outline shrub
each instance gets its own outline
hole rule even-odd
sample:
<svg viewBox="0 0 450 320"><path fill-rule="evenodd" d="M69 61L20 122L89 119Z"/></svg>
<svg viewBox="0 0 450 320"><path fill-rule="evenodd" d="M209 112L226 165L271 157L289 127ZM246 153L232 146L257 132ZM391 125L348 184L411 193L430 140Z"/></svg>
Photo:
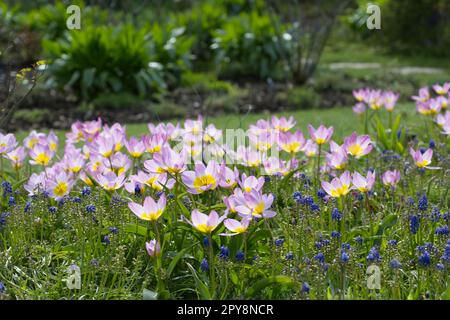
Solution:
<svg viewBox="0 0 450 320"><path fill-rule="evenodd" d="M364 0L358 0L359 7L351 14L344 18L344 22L359 36L364 39L371 39L377 43L383 45L391 50L409 54L418 52L432 54L442 56L448 56L450 43L450 23L448 17L450 14L450 5L448 1L444 0L418 0L414 1L404 0L385 0L377 2L381 6L382 16L382 32L372 32L366 28L365 22L368 16L365 9L370 1Z"/></svg>
<svg viewBox="0 0 450 320"><path fill-rule="evenodd" d="M277 95L278 100L283 100L290 106L296 109L307 109L316 108L321 106L321 98L319 94L315 92L312 88L306 87L293 87L288 90Z"/></svg>
<svg viewBox="0 0 450 320"><path fill-rule="evenodd" d="M191 66L191 49L194 38L185 35L185 29L182 27L169 30L159 24L155 23L150 28L149 34L151 38L150 45L152 56L152 60L161 64L164 68L164 79L170 89L180 84L182 76Z"/></svg>
<svg viewBox="0 0 450 320"><path fill-rule="evenodd" d="M205 73L200 73L188 72L183 76L182 86L191 88L200 93L206 93L210 92L226 94L231 94L239 90L232 83L225 81L216 79L215 74Z"/></svg>
<svg viewBox="0 0 450 320"><path fill-rule="evenodd" d="M249 76L261 79L272 78L281 78L284 72L282 62L287 50L290 39L289 35L279 36L284 30L279 30L274 26L280 22L274 21L267 15L262 15L255 12L248 14L242 14L232 18L226 23L222 29L215 32L214 47L217 51L217 60L220 64L220 72L222 76L229 77Z"/></svg>
<svg viewBox="0 0 450 320"><path fill-rule="evenodd" d="M192 10L177 14L172 16L169 24L169 28L177 28L181 27L185 28L186 35L193 37L192 52L194 56L196 67L202 68L202 66L211 62L214 56L211 46L213 43L214 31L219 28L225 23L226 19L223 8L219 3L211 3L205 2L198 6L194 6Z"/></svg>
<svg viewBox="0 0 450 320"><path fill-rule="evenodd" d="M54 61L48 69L52 80L51 84L61 89L71 89L78 98L84 100L89 100L104 92L127 92L143 96L160 92L166 87L163 78L163 65L151 61L151 50L148 40L146 29L135 30L131 25L124 25L119 28L105 27L86 27L78 32L71 32L65 40L59 41L44 41L44 48L46 56Z"/></svg>

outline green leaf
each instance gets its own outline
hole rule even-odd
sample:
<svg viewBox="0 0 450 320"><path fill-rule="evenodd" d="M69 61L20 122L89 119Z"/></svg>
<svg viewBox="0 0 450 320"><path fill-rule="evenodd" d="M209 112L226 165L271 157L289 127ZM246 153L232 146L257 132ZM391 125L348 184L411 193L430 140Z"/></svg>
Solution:
<svg viewBox="0 0 450 320"><path fill-rule="evenodd" d="M196 271L193 266L189 263L186 262L186 264L190 270L194 278L196 285L197 288L200 294L201 299L204 299L211 300L211 297L212 298L208 288L205 284L199 277Z"/></svg>
<svg viewBox="0 0 450 320"><path fill-rule="evenodd" d="M125 225L124 231L128 233L131 233L143 236L145 237L147 234L147 228L144 227L137 224L130 224L132 223Z"/></svg>
<svg viewBox="0 0 450 320"><path fill-rule="evenodd" d="M378 226L377 231L377 235L382 235L385 231L386 229L390 228L396 224L398 220L398 219L397 215L393 214L390 214L383 219Z"/></svg>
<svg viewBox="0 0 450 320"><path fill-rule="evenodd" d="M376 129L378 138L383 145L386 149L390 149L390 148L387 135L386 136L386 131L382 123L379 119L376 119Z"/></svg>
<svg viewBox="0 0 450 320"><path fill-rule="evenodd" d="M254 297L260 292L264 289L270 286L277 286L288 287L292 287L294 284L293 280L289 277L283 275L279 275L277 276L269 277L262 279L258 281L249 289L247 293L248 297Z"/></svg>
<svg viewBox="0 0 450 320"><path fill-rule="evenodd" d="M167 269L167 276L169 279L174 269L178 263L180 259L184 256L187 251L193 247L191 246L180 251L172 260Z"/></svg>
<svg viewBox="0 0 450 320"><path fill-rule="evenodd" d="M450 300L450 284L445 291L445 293L444 291L441 295L441 298L444 300Z"/></svg>

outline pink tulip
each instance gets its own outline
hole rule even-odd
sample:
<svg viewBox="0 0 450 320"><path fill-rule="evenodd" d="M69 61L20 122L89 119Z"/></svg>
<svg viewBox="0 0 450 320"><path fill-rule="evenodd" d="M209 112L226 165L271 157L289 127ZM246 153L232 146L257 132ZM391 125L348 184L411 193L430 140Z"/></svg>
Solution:
<svg viewBox="0 0 450 320"><path fill-rule="evenodd" d="M125 176L122 174L116 175L114 172L110 171L105 174L98 173L95 177L96 180L100 186L104 189L108 191L111 191L116 190L122 187L125 182Z"/></svg>
<svg viewBox="0 0 450 320"><path fill-rule="evenodd" d="M387 91L383 93L382 98L385 109L390 112L393 111L394 108L400 96L399 94L395 94L395 93L391 91Z"/></svg>
<svg viewBox="0 0 450 320"><path fill-rule="evenodd" d="M427 102L430 97L430 93L428 87L424 87L419 90L419 95L417 96L412 96L412 99L416 101L417 102Z"/></svg>
<svg viewBox="0 0 450 320"><path fill-rule="evenodd" d="M12 167L17 170L24 166L23 165L26 155L25 148L23 147L19 147L6 154L6 158L10 160L11 162Z"/></svg>
<svg viewBox="0 0 450 320"><path fill-rule="evenodd" d="M49 191L49 193L50 197L55 198L53 199L59 200L63 198L64 196L68 195L74 183L74 181L63 171L46 181L46 185Z"/></svg>
<svg viewBox="0 0 450 320"><path fill-rule="evenodd" d="M382 180L383 184L388 186L395 187L398 183L400 180L400 173L398 170L394 170L392 171L388 171L384 172L382 176Z"/></svg>
<svg viewBox="0 0 450 320"><path fill-rule="evenodd" d="M36 165L47 166L53 157L54 156L54 152L50 151L50 149L46 146L39 144L37 144L31 149L29 154L32 160L28 161L33 165Z"/></svg>
<svg viewBox="0 0 450 320"><path fill-rule="evenodd" d="M365 135L359 136L354 131L350 136L344 139L344 143L343 147L347 153L353 156L358 159L370 153L373 148L372 142L369 135Z"/></svg>
<svg viewBox="0 0 450 320"><path fill-rule="evenodd" d="M354 113L359 114L361 114L365 112L366 111L366 107L364 103L357 103L352 109Z"/></svg>
<svg viewBox="0 0 450 320"><path fill-rule="evenodd" d="M257 178L254 176L247 176L244 172L241 177L242 178L238 180L239 185L244 192L250 192L253 190L260 191L262 188L264 184L264 177L261 177Z"/></svg>
<svg viewBox="0 0 450 320"><path fill-rule="evenodd" d="M357 90L353 90L353 92L352 92L354 97L357 101L358 102L362 102L366 100L367 99L368 91L367 89L361 89Z"/></svg>
<svg viewBox="0 0 450 320"><path fill-rule="evenodd" d="M149 242L146 242L145 246L148 254L151 258L158 257L161 253L161 248L159 242L156 240L154 239Z"/></svg>
<svg viewBox="0 0 450 320"><path fill-rule="evenodd" d="M317 144L320 145L324 144L329 141L333 133L333 127L326 128L324 125L320 125L316 131L312 125L308 125L308 129L312 140Z"/></svg>
<svg viewBox="0 0 450 320"><path fill-rule="evenodd" d="M274 217L276 214L276 212L270 209L274 200L272 193L267 195L262 193L255 190L251 190L253 191L244 194L244 204L238 205L235 210L243 217L268 218Z"/></svg>
<svg viewBox="0 0 450 320"><path fill-rule="evenodd" d="M4 135L0 133L0 157L5 155L15 149L17 145L18 144L13 134L8 134Z"/></svg>
<svg viewBox="0 0 450 320"><path fill-rule="evenodd" d="M304 146L306 142L302 132L298 129L295 133L287 132L280 134L278 143L281 150L291 154L299 152Z"/></svg>
<svg viewBox="0 0 450 320"><path fill-rule="evenodd" d="M143 142L134 137L132 137L128 140L129 141L125 140L125 146L128 152L132 157L136 159L141 157L145 151L146 149Z"/></svg>
<svg viewBox="0 0 450 320"><path fill-rule="evenodd" d="M147 196L144 201L143 205L133 202L128 203L128 206L133 213L141 219L147 221L156 222L163 213L166 207L166 198L164 194L162 194L157 202L151 197Z"/></svg>
<svg viewBox="0 0 450 320"><path fill-rule="evenodd" d="M422 168L427 167L431 162L431 161L433 154L433 150L430 148L423 153L419 150L415 151L414 149L410 148L410 153L417 167Z"/></svg>
<svg viewBox="0 0 450 320"><path fill-rule="evenodd" d="M433 88L435 92L439 95L445 95L449 92L450 88L450 83L447 82L442 85L442 86L438 84L433 85Z"/></svg>
<svg viewBox="0 0 450 320"><path fill-rule="evenodd" d="M351 185L351 177L350 172L346 171L339 177L340 178L336 177L331 182L322 181L321 184L324 191L328 193L331 197L337 198L343 196L345 196L350 191Z"/></svg>
<svg viewBox="0 0 450 320"><path fill-rule="evenodd" d="M360 191L360 192L365 193L369 191L373 188L375 181L375 173L370 171L369 171L366 178L365 178L360 174L357 172L353 173L352 182L355 188Z"/></svg>
<svg viewBox="0 0 450 320"><path fill-rule="evenodd" d="M195 171L186 171L182 173L182 179L183 183L187 186L189 192L193 194L199 194L209 190L213 190L219 185L221 178L220 173L221 171L219 166L215 160L211 160L206 167L202 162L195 164Z"/></svg>
<svg viewBox="0 0 450 320"><path fill-rule="evenodd" d="M219 235L226 236L233 236L239 234L245 233L247 230L251 221L251 218L245 217L247 218L244 218L240 221L233 219L225 219L224 222L225 227L232 233L223 233Z"/></svg>
<svg viewBox="0 0 450 320"><path fill-rule="evenodd" d="M288 120L284 117L278 118L275 116L273 116L271 120L271 124L273 128L277 130L282 132L286 132L293 128L296 124L296 122L293 117L294 116L290 116Z"/></svg>
<svg viewBox="0 0 450 320"><path fill-rule="evenodd" d="M313 157L317 155L318 151L318 146L315 142L311 140L307 140L302 150L308 158L309 157Z"/></svg>
<svg viewBox="0 0 450 320"><path fill-rule="evenodd" d="M204 234L211 234L226 217L226 214L220 217L219 216L216 211L212 210L209 215L203 213L196 209L194 209L191 214L191 218L192 222L187 220L187 222L200 232Z"/></svg>

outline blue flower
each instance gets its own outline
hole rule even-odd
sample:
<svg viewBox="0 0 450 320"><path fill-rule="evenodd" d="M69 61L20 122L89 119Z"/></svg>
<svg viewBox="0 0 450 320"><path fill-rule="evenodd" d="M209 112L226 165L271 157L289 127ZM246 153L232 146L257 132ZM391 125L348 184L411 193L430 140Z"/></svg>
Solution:
<svg viewBox="0 0 450 320"><path fill-rule="evenodd" d="M119 231L117 227L112 226L108 228L111 233L113 234L117 234Z"/></svg>
<svg viewBox="0 0 450 320"><path fill-rule="evenodd" d="M403 266L402 265L397 259L393 259L389 262L391 263L389 264L392 269L399 269Z"/></svg>
<svg viewBox="0 0 450 320"><path fill-rule="evenodd" d="M332 211L331 216L333 221L334 220L339 222L340 221L342 217L341 213L337 208L333 208Z"/></svg>
<svg viewBox="0 0 450 320"><path fill-rule="evenodd" d="M243 252L241 251L237 251L236 255L235 257L236 261L240 262L244 260L245 256Z"/></svg>
<svg viewBox="0 0 450 320"><path fill-rule="evenodd" d="M49 208L49 212L53 214L57 212L57 207L53 206L52 206L50 207Z"/></svg>
<svg viewBox="0 0 450 320"><path fill-rule="evenodd" d="M225 246L221 246L220 249L219 257L224 260L228 258L229 254L229 249Z"/></svg>
<svg viewBox="0 0 450 320"><path fill-rule="evenodd" d="M376 247L372 247L369 252L369 253L366 258L369 262L377 262L381 260L381 257Z"/></svg>
<svg viewBox="0 0 450 320"><path fill-rule="evenodd" d="M341 236L341 234L337 231L332 231L331 236L333 238L340 238Z"/></svg>
<svg viewBox="0 0 450 320"><path fill-rule="evenodd" d="M343 263L347 263L350 257L349 256L347 253L348 252L343 251L341 254L341 260Z"/></svg>
<svg viewBox="0 0 450 320"><path fill-rule="evenodd" d="M419 255L418 261L421 266L428 267L430 265L431 261L431 257L428 251L424 251L424 252L420 257Z"/></svg>
<svg viewBox="0 0 450 320"><path fill-rule="evenodd" d="M264 179L265 183L269 183L271 180L269 176L264 176Z"/></svg>
<svg viewBox="0 0 450 320"><path fill-rule="evenodd" d="M81 203L81 198L77 197L73 197L72 200L73 203Z"/></svg>
<svg viewBox="0 0 450 320"><path fill-rule="evenodd" d="M303 282L302 287L302 292L308 294L310 291L310 287L308 283L307 282Z"/></svg>
<svg viewBox="0 0 450 320"><path fill-rule="evenodd" d="M1 186L3 190L3 197L5 197L9 194L12 194L12 188L11 184L7 181L6 180L1 183Z"/></svg>
<svg viewBox="0 0 450 320"><path fill-rule="evenodd" d="M26 213L30 211L31 207L31 203L32 202L28 201L25 206L24 208L24 212Z"/></svg>
<svg viewBox="0 0 450 320"><path fill-rule="evenodd" d="M355 239L355 242L360 245L363 243L363 238L361 236L357 236Z"/></svg>
<svg viewBox="0 0 450 320"><path fill-rule="evenodd" d="M107 245L111 244L110 243L110 239L108 235L104 235L101 241L101 242Z"/></svg>
<svg viewBox="0 0 450 320"><path fill-rule="evenodd" d="M445 266L441 263L437 263L439 264L436 264L436 269L440 271L441 271L445 270Z"/></svg>
<svg viewBox="0 0 450 320"><path fill-rule="evenodd" d="M448 225L445 225L441 227L437 227L435 232L437 235L444 236L448 236L450 233L450 231Z"/></svg>
<svg viewBox="0 0 450 320"><path fill-rule="evenodd" d="M314 200L312 196L308 196L304 197L304 204L305 204L310 206L314 204Z"/></svg>
<svg viewBox="0 0 450 320"><path fill-rule="evenodd" d="M426 195L424 194L419 198L418 205L418 209L422 211L426 211L428 208L428 200Z"/></svg>
<svg viewBox="0 0 450 320"><path fill-rule="evenodd" d="M399 241L395 240L391 239L393 240L388 240L388 245L393 246L397 246L398 242Z"/></svg>
<svg viewBox="0 0 450 320"><path fill-rule="evenodd" d="M284 242L284 239L280 238L281 239L276 239L275 242L276 247L280 247L283 246Z"/></svg>
<svg viewBox="0 0 450 320"><path fill-rule="evenodd" d="M415 202L414 198L412 197L408 197L407 200L407 205L412 206L414 206Z"/></svg>
<svg viewBox="0 0 450 320"><path fill-rule="evenodd" d="M88 213L94 213L96 212L96 208L95 205L91 204L90 204L85 207L87 208L85 208Z"/></svg>
<svg viewBox="0 0 450 320"><path fill-rule="evenodd" d="M97 259L92 259L90 262L91 265L95 267L98 267L99 265L99 263Z"/></svg>
<svg viewBox="0 0 450 320"><path fill-rule="evenodd" d="M344 250L350 250L351 247L349 243L342 243L341 248Z"/></svg>
<svg viewBox="0 0 450 320"><path fill-rule="evenodd" d="M139 184L135 184L134 191L134 193L136 196L140 196L141 194L141 188Z"/></svg>
<svg viewBox="0 0 450 320"><path fill-rule="evenodd" d="M322 199L327 195L325 191L323 189L319 189L317 193L317 196Z"/></svg>
<svg viewBox="0 0 450 320"><path fill-rule="evenodd" d="M209 245L209 238L208 237L204 237L203 240L203 245L206 247L210 246Z"/></svg>
<svg viewBox="0 0 450 320"><path fill-rule="evenodd" d="M288 260L293 260L294 256L292 252L288 252L286 255L285 259Z"/></svg>
<svg viewBox="0 0 450 320"><path fill-rule="evenodd" d="M314 203L310 205L310 210L314 212L316 212L320 211L320 209L319 205L318 205Z"/></svg>
<svg viewBox="0 0 450 320"><path fill-rule="evenodd" d="M410 221L410 231L412 234L416 234L418 231L420 224L420 220L419 216L415 215L413 215L409 217Z"/></svg>
<svg viewBox="0 0 450 320"><path fill-rule="evenodd" d="M10 196L8 201L8 205L10 206L14 206L16 203L15 198L12 196Z"/></svg>
<svg viewBox="0 0 450 320"><path fill-rule="evenodd" d="M169 193L167 197L169 198L167 199L174 199L175 197L176 196L172 193Z"/></svg>
<svg viewBox="0 0 450 320"><path fill-rule="evenodd" d="M7 212L3 212L5 213L0 214L0 230L5 226L7 221L6 222L6 218L11 214Z"/></svg>
<svg viewBox="0 0 450 320"><path fill-rule="evenodd" d="M203 272L206 272L209 268L209 264L206 258L203 258L201 262L200 267Z"/></svg>
<svg viewBox="0 0 450 320"><path fill-rule="evenodd" d="M432 139L430 139L429 144L429 148L433 149L433 147L434 149L436 145L434 140Z"/></svg>
<svg viewBox="0 0 450 320"><path fill-rule="evenodd" d="M82 191L82 196L88 196L91 194L91 190L90 187L87 186L83 188Z"/></svg>
<svg viewBox="0 0 450 320"><path fill-rule="evenodd" d="M314 259L321 263L324 263L325 261L325 257L323 253L319 252L315 257L314 255Z"/></svg>
<svg viewBox="0 0 450 320"><path fill-rule="evenodd" d="M302 197L302 196L301 192L297 191L293 193L293 198L298 204L301 201Z"/></svg>
<svg viewBox="0 0 450 320"><path fill-rule="evenodd" d="M0 281L0 293L4 293L6 290L6 289L3 282Z"/></svg>
<svg viewBox="0 0 450 320"><path fill-rule="evenodd" d="M445 262L450 262L450 239L449 239L447 244L444 250L444 254L441 258L442 261Z"/></svg>
<svg viewBox="0 0 450 320"><path fill-rule="evenodd" d="M434 222L438 222L440 220L441 216L440 211L437 207L433 207L432 211L431 212L430 220Z"/></svg>

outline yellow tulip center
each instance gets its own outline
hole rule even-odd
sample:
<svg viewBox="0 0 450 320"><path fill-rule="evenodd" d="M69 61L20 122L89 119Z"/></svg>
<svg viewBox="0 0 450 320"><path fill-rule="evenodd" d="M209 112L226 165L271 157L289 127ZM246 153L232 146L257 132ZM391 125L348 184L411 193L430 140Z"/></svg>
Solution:
<svg viewBox="0 0 450 320"><path fill-rule="evenodd" d="M68 184L65 182L59 182L54 189L54 194L59 197L61 197L65 195L68 190Z"/></svg>
<svg viewBox="0 0 450 320"><path fill-rule="evenodd" d="M193 183L195 189L199 192L203 190L200 188L210 186L213 188L215 188L216 184L216 180L212 175L208 174L207 175L201 176L196 178Z"/></svg>
<svg viewBox="0 0 450 320"><path fill-rule="evenodd" d="M196 229L201 232L207 234L211 233L215 228L214 226L209 226L206 224L200 224L196 226Z"/></svg>
<svg viewBox="0 0 450 320"><path fill-rule="evenodd" d="M37 163L41 165L46 165L48 164L50 160L50 156L44 153L39 153L41 154L38 154L35 160L36 162Z"/></svg>
<svg viewBox="0 0 450 320"><path fill-rule="evenodd" d="M354 144L348 147L349 154L350 153L352 155L357 157L358 156L362 155L363 151L363 148L358 144Z"/></svg>

